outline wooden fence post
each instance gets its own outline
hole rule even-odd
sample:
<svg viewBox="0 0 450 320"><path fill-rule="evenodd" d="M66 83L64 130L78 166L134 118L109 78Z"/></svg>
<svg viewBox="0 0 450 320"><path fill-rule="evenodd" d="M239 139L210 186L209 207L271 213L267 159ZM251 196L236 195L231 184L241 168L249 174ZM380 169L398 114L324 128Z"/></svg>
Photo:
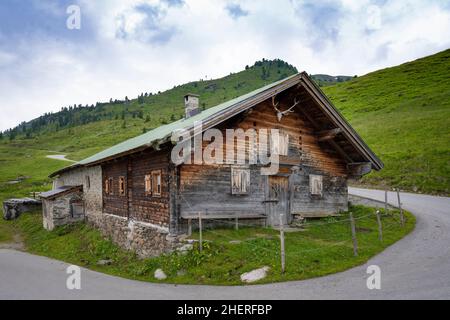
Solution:
<svg viewBox="0 0 450 320"><path fill-rule="evenodd" d="M399 189L395 190L397 191L398 205L400 212L400 214L401 226L404 227L404 223L405 224L403 212L401 204L400 195Z"/></svg>
<svg viewBox="0 0 450 320"><path fill-rule="evenodd" d="M199 222L199 249L201 253L202 251L202 239L203 241L202 236L202 220L201 213L200 211L198 216Z"/></svg>
<svg viewBox="0 0 450 320"><path fill-rule="evenodd" d="M385 214L388 214L388 191L386 188L385 193Z"/></svg>
<svg viewBox="0 0 450 320"><path fill-rule="evenodd" d="M354 256L358 256L357 240L356 235L356 230L355 221L352 213L350 211L350 218L351 228L352 236L353 246Z"/></svg>
<svg viewBox="0 0 450 320"><path fill-rule="evenodd" d="M285 271L285 247L284 230L284 226L283 222L284 214L280 214L280 240L281 258L281 269L283 274Z"/></svg>
<svg viewBox="0 0 450 320"><path fill-rule="evenodd" d="M376 214L378 225L379 241L382 241L382 228L381 215L379 210L376 210Z"/></svg>
<svg viewBox="0 0 450 320"><path fill-rule="evenodd" d="M188 236L191 236L192 234L192 219L188 219Z"/></svg>

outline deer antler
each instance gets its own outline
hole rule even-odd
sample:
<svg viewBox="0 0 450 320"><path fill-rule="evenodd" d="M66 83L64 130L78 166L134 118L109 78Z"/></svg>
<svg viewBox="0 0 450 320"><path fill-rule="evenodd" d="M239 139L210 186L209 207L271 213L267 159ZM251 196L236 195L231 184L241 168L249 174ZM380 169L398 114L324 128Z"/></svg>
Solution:
<svg viewBox="0 0 450 320"><path fill-rule="evenodd" d="M272 97L272 103L275 110L276 112L277 110L277 117L279 122L280 122L283 116L290 113L294 112L294 110L293 110L300 102L300 100L297 100L297 96L294 100L294 104L288 109L284 111L279 110L278 108L279 102L275 103L275 97Z"/></svg>
<svg viewBox="0 0 450 320"><path fill-rule="evenodd" d="M280 102L276 102L275 104L275 96L273 96L272 99L272 104L275 109L275 110L279 111L277 107L278 107L279 103Z"/></svg>

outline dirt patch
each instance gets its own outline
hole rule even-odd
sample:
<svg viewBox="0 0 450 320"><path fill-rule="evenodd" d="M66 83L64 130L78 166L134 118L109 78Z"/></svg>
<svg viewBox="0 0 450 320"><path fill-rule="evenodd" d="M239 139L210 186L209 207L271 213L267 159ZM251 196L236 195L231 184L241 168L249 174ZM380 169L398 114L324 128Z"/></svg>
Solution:
<svg viewBox="0 0 450 320"><path fill-rule="evenodd" d="M369 233L373 231L373 229L361 227L356 227L356 231L362 233Z"/></svg>
<svg viewBox="0 0 450 320"><path fill-rule="evenodd" d="M8 249L13 250L24 251L25 249L25 247L22 238L19 236L21 235L15 234L13 238L13 242L7 243L0 243L0 249Z"/></svg>

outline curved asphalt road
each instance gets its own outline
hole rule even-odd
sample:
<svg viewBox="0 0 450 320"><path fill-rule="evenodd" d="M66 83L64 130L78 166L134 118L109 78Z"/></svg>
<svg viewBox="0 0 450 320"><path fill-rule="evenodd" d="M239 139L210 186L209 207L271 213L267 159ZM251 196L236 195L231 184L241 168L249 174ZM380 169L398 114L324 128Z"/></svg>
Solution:
<svg viewBox="0 0 450 320"><path fill-rule="evenodd" d="M450 198L402 193L401 197L404 208L414 213L417 218L417 226L415 231L380 254L372 259L365 265L340 273L325 277L302 281L264 285L233 287L195 286L156 284L128 280L82 269L82 289L70 291L66 287L66 263L17 251L7 250L0 250L0 299L359 299L450 299ZM382 273L382 290L368 290L366 286L366 267L373 264L380 266ZM350 188L350 193L380 200L384 199L384 191L358 189ZM389 203L396 204L395 194L389 193Z"/></svg>

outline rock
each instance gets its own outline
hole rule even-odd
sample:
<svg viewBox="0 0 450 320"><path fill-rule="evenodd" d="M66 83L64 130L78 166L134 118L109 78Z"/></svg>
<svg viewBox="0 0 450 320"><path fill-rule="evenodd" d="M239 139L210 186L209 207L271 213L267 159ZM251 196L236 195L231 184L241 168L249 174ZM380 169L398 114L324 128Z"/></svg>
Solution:
<svg viewBox="0 0 450 320"><path fill-rule="evenodd" d="M109 259L105 260L99 260L97 263L97 265L101 266L110 265L114 262L113 261Z"/></svg>
<svg viewBox="0 0 450 320"><path fill-rule="evenodd" d="M193 244L186 244L182 246L177 249L177 250L181 252L185 252L189 251L193 249Z"/></svg>
<svg viewBox="0 0 450 320"><path fill-rule="evenodd" d="M231 244L240 244L243 242L239 240L232 240L228 242Z"/></svg>
<svg viewBox="0 0 450 320"><path fill-rule="evenodd" d="M168 277L167 276L162 269L157 269L154 274L155 279L160 280L164 280Z"/></svg>
<svg viewBox="0 0 450 320"><path fill-rule="evenodd" d="M3 210L4 214L3 218L6 220L14 220L18 218L22 213L27 212L38 210L41 210L42 206L41 201L39 200L28 198L23 198L21 199L8 199L3 202Z"/></svg>
<svg viewBox="0 0 450 320"><path fill-rule="evenodd" d="M182 269L184 270L181 270L177 271L177 276L182 276L186 275L187 271L186 273L186 270Z"/></svg>
<svg viewBox="0 0 450 320"><path fill-rule="evenodd" d="M265 266L265 267L258 269L245 273L240 276L242 282L249 283L255 282L265 278L267 274L267 273L270 269L269 267Z"/></svg>

